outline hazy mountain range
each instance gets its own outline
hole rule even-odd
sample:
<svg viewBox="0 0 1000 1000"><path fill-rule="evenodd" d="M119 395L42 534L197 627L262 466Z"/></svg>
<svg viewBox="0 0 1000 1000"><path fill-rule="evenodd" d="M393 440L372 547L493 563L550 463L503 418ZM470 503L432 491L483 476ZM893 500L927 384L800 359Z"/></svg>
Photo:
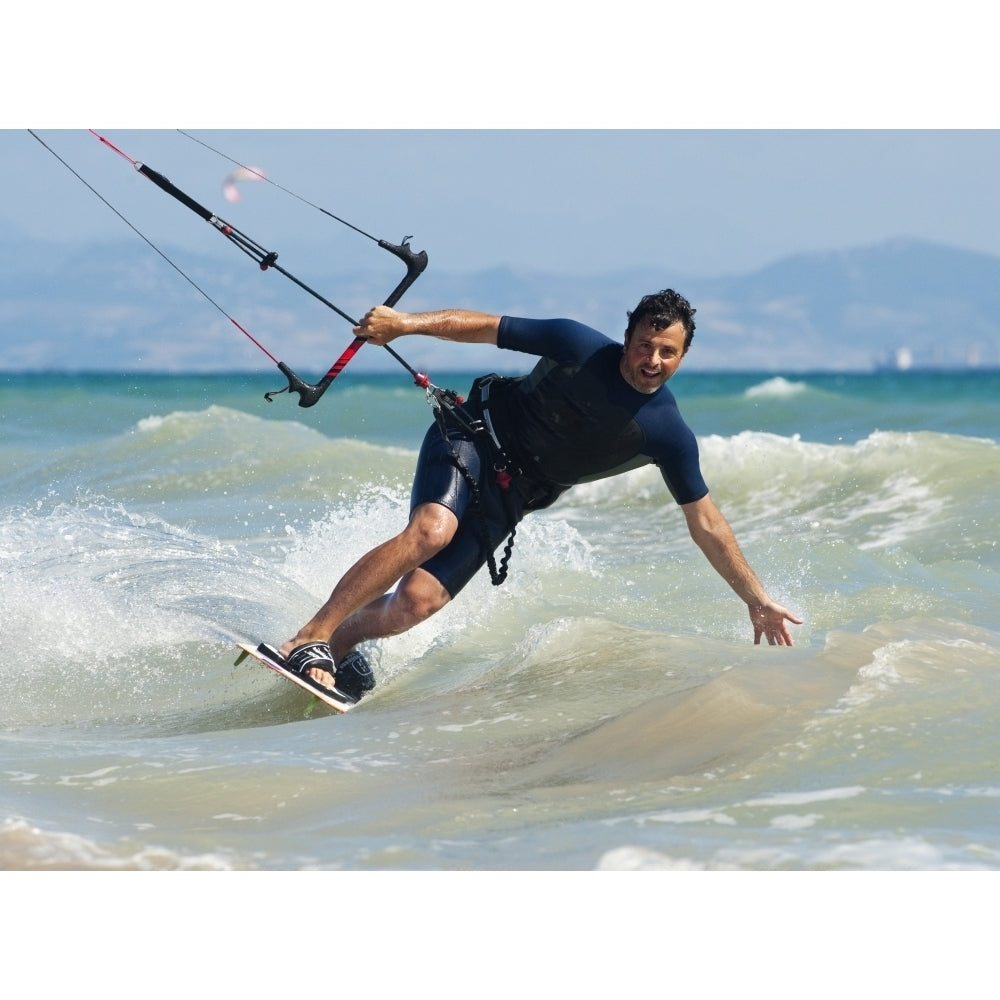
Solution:
<svg viewBox="0 0 1000 1000"><path fill-rule="evenodd" d="M828 370L865 371L877 367L995 367L1000 365L1000 257L907 239L835 252L788 256L749 274L697 278L651 270L574 276L501 269L475 273L438 273L433 261L399 304L413 310L458 306L529 316L573 316L617 337L624 329L626 313L645 292L672 285L697 306L697 330L687 369L795 372ZM270 370L273 363L166 261L137 238L80 250L44 242L6 241L0 254L0 371L79 370L190 371ZM224 259L166 247L165 252L187 276L276 356L309 378L322 373L351 340L351 326L275 272L262 275L254 262L235 251ZM385 270L363 272L281 263L355 318L385 296L403 274L399 263L387 255ZM419 365L440 369L523 368L523 361L488 349L459 347L421 339L405 344ZM392 370L386 352L369 350L352 362L359 370Z"/></svg>

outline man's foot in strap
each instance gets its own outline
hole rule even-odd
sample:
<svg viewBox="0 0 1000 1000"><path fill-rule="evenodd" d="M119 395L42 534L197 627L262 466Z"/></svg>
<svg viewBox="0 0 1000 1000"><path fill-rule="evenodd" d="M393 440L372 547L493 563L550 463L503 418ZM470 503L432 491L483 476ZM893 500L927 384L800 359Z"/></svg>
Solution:
<svg viewBox="0 0 1000 1000"><path fill-rule="evenodd" d="M314 640L295 647L283 660L286 668L328 691L334 687L336 669L328 643Z"/></svg>
<svg viewBox="0 0 1000 1000"><path fill-rule="evenodd" d="M364 655L356 650L351 650L336 667L328 642L312 641L295 647L285 656L277 654L278 659L291 671L328 690L335 686L342 693L357 700L374 688L375 680L370 664Z"/></svg>

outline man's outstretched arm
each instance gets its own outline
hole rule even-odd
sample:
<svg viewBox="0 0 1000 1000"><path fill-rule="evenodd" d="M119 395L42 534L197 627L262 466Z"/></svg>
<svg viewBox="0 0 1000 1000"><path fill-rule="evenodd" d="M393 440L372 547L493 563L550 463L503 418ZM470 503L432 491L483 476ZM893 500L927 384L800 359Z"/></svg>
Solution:
<svg viewBox="0 0 1000 1000"><path fill-rule="evenodd" d="M730 525L708 494L700 500L682 506L691 536L713 567L747 605L754 630L754 643L759 644L763 635L771 645L794 645L787 623L802 624L802 620L772 600L747 562L737 542Z"/></svg>
<svg viewBox="0 0 1000 1000"><path fill-rule="evenodd" d="M377 306L368 312L354 329L355 336L361 337L378 346L383 346L403 335L419 334L455 342L497 344L500 316L467 310L453 309L419 313L403 313L386 306Z"/></svg>

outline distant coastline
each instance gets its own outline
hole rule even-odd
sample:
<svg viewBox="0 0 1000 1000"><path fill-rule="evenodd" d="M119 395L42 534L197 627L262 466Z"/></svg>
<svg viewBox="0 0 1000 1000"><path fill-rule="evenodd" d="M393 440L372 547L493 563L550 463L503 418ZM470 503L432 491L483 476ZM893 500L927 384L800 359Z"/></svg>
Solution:
<svg viewBox="0 0 1000 1000"><path fill-rule="evenodd" d="M700 279L648 269L579 276L498 268L466 275L425 272L398 306L410 312L452 306L525 316L569 316L619 338L623 334L627 310L650 289L672 284L697 307L695 336L686 371L843 372L930 370L990 370L1000 367L1000 257L915 240L899 239L844 251L790 256L749 274ZM84 254L39 241L20 247L0 272L0 371L261 372L271 367L269 359L147 249L125 239ZM351 327L287 283L263 282L243 263L187 253L187 268L197 274L257 341L299 373L324 372L351 340ZM429 372L464 370L524 370L524 359L481 345L453 345L414 337L406 345L405 358ZM356 316L385 294L385 274L346 272L325 275L323 288L334 288ZM349 370L369 373L394 368L391 360L369 349L359 353Z"/></svg>

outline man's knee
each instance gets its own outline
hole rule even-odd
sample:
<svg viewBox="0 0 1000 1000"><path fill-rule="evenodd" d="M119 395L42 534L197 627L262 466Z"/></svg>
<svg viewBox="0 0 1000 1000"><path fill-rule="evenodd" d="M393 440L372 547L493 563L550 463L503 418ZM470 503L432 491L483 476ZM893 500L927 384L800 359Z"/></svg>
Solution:
<svg viewBox="0 0 1000 1000"><path fill-rule="evenodd" d="M428 503L422 505L415 510L405 531L418 551L422 562L444 549L454 537L458 524L457 518L452 511L440 504Z"/></svg>
<svg viewBox="0 0 1000 1000"><path fill-rule="evenodd" d="M434 576L422 569L418 569L408 574L401 579L393 595L392 599L397 611L414 624L424 621L445 606L451 600L450 595Z"/></svg>

